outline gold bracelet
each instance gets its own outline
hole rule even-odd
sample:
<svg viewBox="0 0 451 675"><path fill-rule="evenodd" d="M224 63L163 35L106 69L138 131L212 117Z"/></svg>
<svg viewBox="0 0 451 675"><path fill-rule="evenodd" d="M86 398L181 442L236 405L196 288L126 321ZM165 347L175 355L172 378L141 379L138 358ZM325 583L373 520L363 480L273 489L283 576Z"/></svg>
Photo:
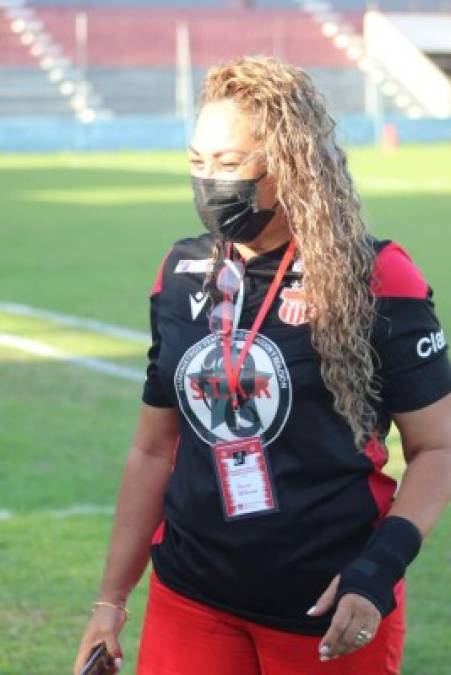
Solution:
<svg viewBox="0 0 451 675"><path fill-rule="evenodd" d="M130 613L128 609L123 605L116 604L104 601L96 601L98 602L94 602L91 611L94 612L96 607L99 606L108 606L117 609L123 610L125 614L125 618L128 619L130 615Z"/></svg>

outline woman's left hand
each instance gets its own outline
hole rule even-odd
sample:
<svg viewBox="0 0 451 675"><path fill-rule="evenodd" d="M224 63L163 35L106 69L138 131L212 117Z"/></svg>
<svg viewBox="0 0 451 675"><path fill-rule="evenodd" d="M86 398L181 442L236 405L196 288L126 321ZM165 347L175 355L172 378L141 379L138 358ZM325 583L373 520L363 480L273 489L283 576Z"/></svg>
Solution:
<svg viewBox="0 0 451 675"><path fill-rule="evenodd" d="M360 595L353 593L347 593L340 598L329 629L323 637L319 644L319 653L320 659L325 661L356 650L369 643L375 636L382 617L380 612L371 601ZM340 576L336 575L322 595L318 599L316 605L308 612L309 616L319 616L323 614L333 605ZM359 641L357 636L360 630L366 632L371 636Z"/></svg>

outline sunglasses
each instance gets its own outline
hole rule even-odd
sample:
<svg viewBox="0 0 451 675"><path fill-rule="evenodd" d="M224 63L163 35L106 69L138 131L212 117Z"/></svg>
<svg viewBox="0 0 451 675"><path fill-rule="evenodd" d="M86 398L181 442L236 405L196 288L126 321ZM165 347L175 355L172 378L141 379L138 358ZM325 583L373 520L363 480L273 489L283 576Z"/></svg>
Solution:
<svg viewBox="0 0 451 675"><path fill-rule="evenodd" d="M213 306L209 314L209 330L220 337L230 337L235 328L234 322L239 320L236 304L232 301L239 290L244 276L244 266L242 262L238 261L233 261L226 258L216 277L216 287L223 295L224 300Z"/></svg>

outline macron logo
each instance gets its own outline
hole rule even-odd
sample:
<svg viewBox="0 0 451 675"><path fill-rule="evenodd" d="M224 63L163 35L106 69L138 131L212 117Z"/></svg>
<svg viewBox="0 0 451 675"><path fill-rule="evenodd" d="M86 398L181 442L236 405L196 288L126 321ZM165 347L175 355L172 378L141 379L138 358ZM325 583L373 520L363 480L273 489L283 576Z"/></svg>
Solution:
<svg viewBox="0 0 451 675"><path fill-rule="evenodd" d="M423 337L418 340L416 349L417 353L421 358L425 358L429 357L432 352L436 353L445 347L446 343L443 329L436 332L432 332L427 336Z"/></svg>
<svg viewBox="0 0 451 675"><path fill-rule="evenodd" d="M192 320L196 320L203 308L207 300L208 296L200 291L195 294L194 298L190 293L190 300Z"/></svg>

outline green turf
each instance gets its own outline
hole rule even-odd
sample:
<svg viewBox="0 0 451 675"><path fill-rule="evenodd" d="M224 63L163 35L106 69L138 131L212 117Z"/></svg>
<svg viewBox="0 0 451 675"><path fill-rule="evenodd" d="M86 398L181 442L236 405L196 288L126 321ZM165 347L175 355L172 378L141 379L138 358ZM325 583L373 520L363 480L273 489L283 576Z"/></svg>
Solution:
<svg viewBox="0 0 451 675"><path fill-rule="evenodd" d="M111 511L139 408L141 385L0 346L1 395L0 400L0 508L15 512L14 518L0 522L0 675L59 675L69 672L90 603L95 596L111 525ZM185 155L178 153L107 153L103 154L19 155L0 156L0 193L2 208L0 260L2 279L0 301L15 302L105 321L148 332L148 293L162 255L176 238L201 231L193 210ZM436 291L436 307L447 334L451 328L448 255L451 245L449 166L451 162L451 146L407 147L395 155L385 155L370 148L350 152L351 167L363 195L366 218L376 236L398 240L412 255ZM448 654L451 611L447 601L451 575L450 513L449 509L426 541L422 553L408 571L408 637L403 675L451 675ZM13 316L0 311L0 332L23 336L81 356L94 356L145 372L145 344L60 326L50 321ZM146 594L147 572L130 600L133 616L122 635L126 660L123 675L132 675ZM399 437L394 430L390 437L391 460L387 472L399 477L403 468ZM61 519L55 511L82 504L105 507L105 515L72 513Z"/></svg>

